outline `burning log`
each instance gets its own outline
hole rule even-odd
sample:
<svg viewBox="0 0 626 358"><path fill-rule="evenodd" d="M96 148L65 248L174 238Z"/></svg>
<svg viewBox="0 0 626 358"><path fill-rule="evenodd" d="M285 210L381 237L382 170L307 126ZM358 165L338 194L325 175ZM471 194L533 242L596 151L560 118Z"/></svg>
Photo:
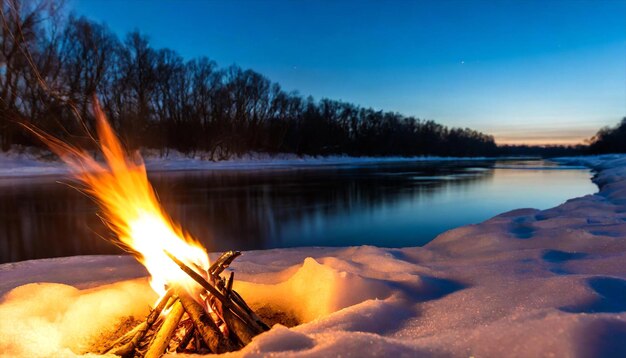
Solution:
<svg viewBox="0 0 626 358"><path fill-rule="evenodd" d="M192 295L186 289L179 287L168 290L144 321L116 341L111 347L101 353L110 353L126 357L134 356L159 357L167 352L201 352L226 353L242 347L247 344L257 335L269 329L267 325L257 316L238 293L232 289L234 273L230 274L227 280L219 276L240 253L235 251L230 251L223 254L207 271L210 282L197 272L168 252L165 253L185 272L205 290Z"/></svg>
<svg viewBox="0 0 626 358"><path fill-rule="evenodd" d="M144 337L146 333L152 326L159 317L161 313L169 301L172 295L172 290L168 290L164 296L161 299L157 305L149 314L145 321L140 324L119 339L108 349L103 353L109 353L121 356L126 356L132 353L138 345L138 344ZM122 343L125 343L117 348L114 348Z"/></svg>
<svg viewBox="0 0 626 358"><path fill-rule="evenodd" d="M145 357L148 358L157 358L162 356L168 346L173 335L185 311L179 297L173 305L150 345Z"/></svg>
<svg viewBox="0 0 626 358"><path fill-rule="evenodd" d="M184 293L179 296L182 304L185 310L191 319L202 339L213 353L223 353L234 350L233 344L226 339L214 321L209 316L200 304L198 304L195 300L185 293Z"/></svg>
<svg viewBox="0 0 626 358"><path fill-rule="evenodd" d="M251 327L247 325L240 319L230 311L226 310L224 313L224 319L226 323L229 328L238 339L240 343L244 346L248 344L257 334Z"/></svg>
<svg viewBox="0 0 626 358"><path fill-rule="evenodd" d="M259 334L269 329L269 327L256 315L251 315L252 311L238 294L234 290L232 296L235 300L228 298L206 280L202 276L179 260L169 252L165 251L165 252L180 268L218 300L219 300L224 309L229 309L256 333L255 335ZM224 281L218 275L217 279ZM244 309L239 305L243 303Z"/></svg>

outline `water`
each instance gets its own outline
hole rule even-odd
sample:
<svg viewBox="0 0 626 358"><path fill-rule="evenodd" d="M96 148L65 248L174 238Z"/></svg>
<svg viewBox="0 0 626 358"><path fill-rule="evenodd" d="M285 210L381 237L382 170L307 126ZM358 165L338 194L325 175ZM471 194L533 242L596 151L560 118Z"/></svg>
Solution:
<svg viewBox="0 0 626 358"><path fill-rule="evenodd" d="M167 211L211 251L234 249L242 250L305 246L342 246L367 244L385 247L422 246L440 233L458 226L482 221L502 212L523 207L548 208L559 204L570 198L596 192L597 188L590 181L591 171L580 168L564 168L542 161L467 161L469 162L403 163L376 165L320 167L313 169L227 172L174 172L153 174L151 178ZM67 186L57 183L58 178L21 178L17 179L0 179L0 263L42 258L89 254L111 254L121 252L104 238L109 234L95 214L97 209L90 200Z"/></svg>

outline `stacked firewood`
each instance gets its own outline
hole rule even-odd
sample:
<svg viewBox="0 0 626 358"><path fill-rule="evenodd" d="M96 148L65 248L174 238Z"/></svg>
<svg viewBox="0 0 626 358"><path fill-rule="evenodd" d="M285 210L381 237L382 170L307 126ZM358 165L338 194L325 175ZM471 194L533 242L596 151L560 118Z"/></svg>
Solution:
<svg viewBox="0 0 626 358"><path fill-rule="evenodd" d="M229 251L219 257L204 275L186 265L171 254L165 252L174 262L198 284L198 291L192 293L181 287L171 287L149 314L146 319L101 352L127 357L159 357L166 353L180 352L185 353L223 353L239 349L249 343L254 337L270 328L260 319L237 292L232 289L234 277L233 271L227 278L221 277L222 273L241 252Z"/></svg>

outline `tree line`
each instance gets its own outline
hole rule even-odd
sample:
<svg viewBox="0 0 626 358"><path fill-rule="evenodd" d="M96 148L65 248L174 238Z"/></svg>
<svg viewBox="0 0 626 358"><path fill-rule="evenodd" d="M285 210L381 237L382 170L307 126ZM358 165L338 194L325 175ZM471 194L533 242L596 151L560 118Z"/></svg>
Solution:
<svg viewBox="0 0 626 358"><path fill-rule="evenodd" d="M233 65L220 69L215 62L205 57L186 60L173 50L152 48L147 37L138 32L131 32L121 40L105 25L72 15L62 20L59 6L52 1L26 2L7 0L2 3L2 30L0 42L0 145L4 151L15 144L36 145L35 141L19 127L18 122L30 123L69 140L82 141L80 117L89 130L94 126L90 111L92 93L97 94L112 124L127 144L134 148L143 147L178 150L185 153L208 152L213 160L253 151L274 153L283 152L311 155L345 154L354 155L445 155L454 156L495 155L497 150L493 137L470 129L446 127L433 121L359 106L350 103L328 99L315 100L284 89L259 73Z"/></svg>
<svg viewBox="0 0 626 358"><path fill-rule="evenodd" d="M587 152L594 154L613 153L626 153L626 116L615 127L605 127L599 130L596 135L592 138Z"/></svg>
<svg viewBox="0 0 626 358"><path fill-rule="evenodd" d="M468 128L450 128L432 121L329 99L318 100L287 91L257 72L234 65L222 69L206 57L185 60L173 50L152 48L148 38L135 30L121 39L105 25L77 16L62 17L61 2L50 0L4 0L0 7L2 26L0 37L0 149L7 151L13 145L41 145L22 129L21 123L31 124L76 144L92 145L84 131L93 129L93 119L90 112L93 93L97 95L113 126L130 148L158 148L164 155L170 149L192 154L198 151L208 154L209 159L222 159L252 151L272 153L295 153L301 155L345 154L359 156L418 155L468 156L525 155L565 155L616 150L623 141L624 129L602 129L588 147L496 146L493 137Z"/></svg>

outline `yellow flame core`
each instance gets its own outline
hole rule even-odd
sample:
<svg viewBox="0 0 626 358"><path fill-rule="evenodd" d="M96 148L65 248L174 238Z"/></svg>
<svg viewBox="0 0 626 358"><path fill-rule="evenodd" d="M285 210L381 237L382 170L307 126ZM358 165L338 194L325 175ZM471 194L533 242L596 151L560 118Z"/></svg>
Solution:
<svg viewBox="0 0 626 358"><path fill-rule="evenodd" d="M198 267L206 271L209 266L209 258L204 248L177 225L173 221L162 208L148 179L145 166L139 154L131 155L125 151L96 101L94 112L96 119L100 151L104 158L104 163L99 162L85 150L68 144L50 135L30 127L70 168L73 174L84 186L81 190L94 199L102 210L102 218L115 235L114 241L129 249L146 268L151 276L151 288L161 296L165 293L165 287L172 284L193 287L194 283L164 252L169 252L191 267Z"/></svg>

